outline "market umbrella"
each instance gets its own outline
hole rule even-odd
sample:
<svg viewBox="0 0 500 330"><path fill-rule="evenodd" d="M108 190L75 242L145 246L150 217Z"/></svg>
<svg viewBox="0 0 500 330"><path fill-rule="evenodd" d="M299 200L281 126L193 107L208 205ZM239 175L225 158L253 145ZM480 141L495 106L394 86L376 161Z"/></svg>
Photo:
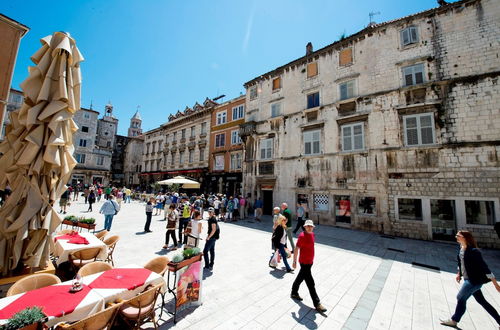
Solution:
<svg viewBox="0 0 500 330"><path fill-rule="evenodd" d="M45 267L48 263L50 234L55 231L62 220L52 206L65 190L76 162L73 156L73 133L78 129L72 118L80 108L80 90L81 84L80 63L83 57L76 46L74 39L64 32L57 32L40 40L42 46L31 58L36 66L30 67L28 77L21 85L25 99L21 108L11 113L11 124L7 126L5 139L0 145L0 189L10 188L13 192L0 209L0 270L4 276L21 262L30 267Z"/></svg>
<svg viewBox="0 0 500 330"><path fill-rule="evenodd" d="M182 176L177 176L173 178L161 181L156 182L161 185L170 185L177 184L182 185L182 188L187 189L199 189L200 187L200 183L196 182L196 181L188 179Z"/></svg>

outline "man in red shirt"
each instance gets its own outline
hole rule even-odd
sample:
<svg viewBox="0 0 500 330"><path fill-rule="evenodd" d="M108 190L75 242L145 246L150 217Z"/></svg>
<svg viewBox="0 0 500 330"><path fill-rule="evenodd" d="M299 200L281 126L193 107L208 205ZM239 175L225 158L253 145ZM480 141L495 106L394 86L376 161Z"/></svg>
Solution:
<svg viewBox="0 0 500 330"><path fill-rule="evenodd" d="M293 268L297 269L297 258L300 252L299 262L300 264L300 270L292 286L291 298L301 301L304 300L299 296L298 291L302 281L305 281L310 293L314 305L317 311L322 312L320 313L326 312L326 308L321 305L320 300L316 292L314 280L311 273L314 257L314 247L315 237L313 231L315 226L312 220L306 220L304 224L305 231L299 235L294 252L293 261Z"/></svg>

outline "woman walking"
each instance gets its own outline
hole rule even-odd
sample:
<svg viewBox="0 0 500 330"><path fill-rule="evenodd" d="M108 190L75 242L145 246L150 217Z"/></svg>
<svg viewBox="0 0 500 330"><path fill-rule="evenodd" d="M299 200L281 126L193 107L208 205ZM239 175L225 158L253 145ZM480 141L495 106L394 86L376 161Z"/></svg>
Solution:
<svg viewBox="0 0 500 330"><path fill-rule="evenodd" d="M274 230L272 238L272 242L275 250L278 250L281 255L283 261L285 265L287 273L292 273L293 269L289 265L287 261L287 255L285 250L285 246L287 237L286 232L286 226L287 218L279 214L278 219L279 223ZM269 265L273 268L277 267L272 266L270 261ZM271 261L275 253L271 257Z"/></svg>
<svg viewBox="0 0 500 330"><path fill-rule="evenodd" d="M467 231L459 231L456 236L457 241L460 245L460 251L457 256L458 266L458 272L455 280L459 283L463 277L464 282L457 296L457 304L454 315L448 320L441 320L441 324L447 326L456 327L460 321L466 310L466 301L473 295L476 300L496 321L500 327L500 316L493 306L486 301L481 291L482 285L491 281L499 293L500 291L500 286L497 282L493 274L489 269L482 257L481 253L477 246L476 242L471 233Z"/></svg>
<svg viewBox="0 0 500 330"><path fill-rule="evenodd" d="M88 202L89 206L87 212L92 212L92 204L95 203L96 199L95 190L91 189L88 196Z"/></svg>
<svg viewBox="0 0 500 330"><path fill-rule="evenodd" d="M167 249L169 244L169 238L172 237L173 243L172 251L177 249L177 240L175 234L175 230L178 225L179 218L179 214L177 210L176 209L175 204L171 203L169 207L169 211L167 217L167 230L165 238L165 244L162 248Z"/></svg>

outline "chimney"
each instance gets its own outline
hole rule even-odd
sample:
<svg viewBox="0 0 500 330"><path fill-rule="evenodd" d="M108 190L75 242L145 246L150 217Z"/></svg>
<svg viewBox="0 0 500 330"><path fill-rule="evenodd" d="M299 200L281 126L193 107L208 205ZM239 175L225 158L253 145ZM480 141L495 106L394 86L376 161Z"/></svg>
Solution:
<svg viewBox="0 0 500 330"><path fill-rule="evenodd" d="M313 46L311 42L308 42L306 46L306 56L312 54L313 50Z"/></svg>

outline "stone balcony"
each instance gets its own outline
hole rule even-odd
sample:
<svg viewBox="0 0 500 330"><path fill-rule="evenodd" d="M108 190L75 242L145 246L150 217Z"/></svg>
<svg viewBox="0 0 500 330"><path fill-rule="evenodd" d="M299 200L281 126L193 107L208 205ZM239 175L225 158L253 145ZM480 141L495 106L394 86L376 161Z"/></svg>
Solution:
<svg viewBox="0 0 500 330"><path fill-rule="evenodd" d="M251 122L246 122L240 125L239 128L239 133L240 137L245 137L254 134L256 131L256 122L254 121L249 121Z"/></svg>

